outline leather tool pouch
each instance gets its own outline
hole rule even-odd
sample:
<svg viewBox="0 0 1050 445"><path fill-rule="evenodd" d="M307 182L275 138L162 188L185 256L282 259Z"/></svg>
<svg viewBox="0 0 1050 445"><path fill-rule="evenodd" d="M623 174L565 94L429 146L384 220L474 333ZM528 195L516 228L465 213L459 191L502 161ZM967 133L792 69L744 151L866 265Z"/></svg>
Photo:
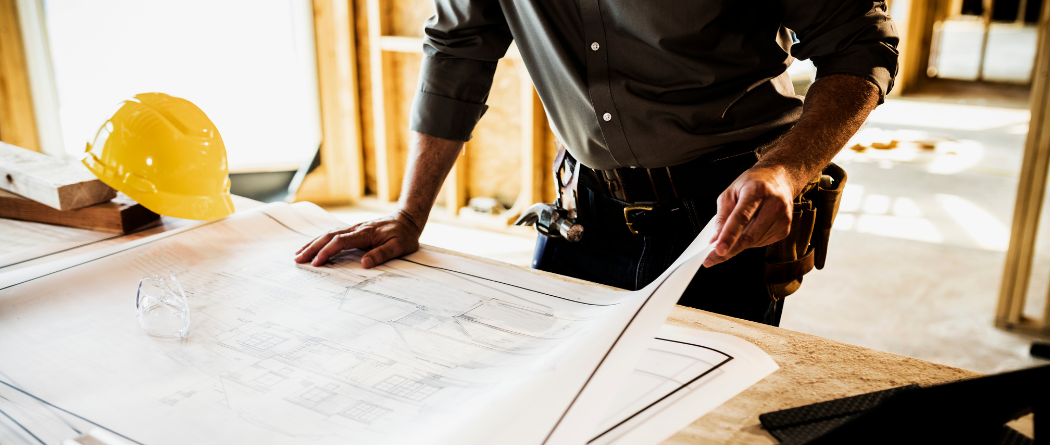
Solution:
<svg viewBox="0 0 1050 445"><path fill-rule="evenodd" d="M765 259L765 280L772 299L779 301L799 289L804 275L814 268L822 269L826 261L828 245L834 220L837 213L847 177L845 170L833 163L823 170L822 174L809 183L795 200L793 205L792 226L788 237L767 247Z"/></svg>

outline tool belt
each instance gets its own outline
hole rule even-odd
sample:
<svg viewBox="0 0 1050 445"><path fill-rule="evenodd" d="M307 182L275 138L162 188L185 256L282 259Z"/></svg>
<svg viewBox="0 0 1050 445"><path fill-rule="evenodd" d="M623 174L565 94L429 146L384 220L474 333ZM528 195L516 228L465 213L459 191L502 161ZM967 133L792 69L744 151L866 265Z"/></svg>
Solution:
<svg viewBox="0 0 1050 445"><path fill-rule="evenodd" d="M793 212L790 233L786 238L766 247L764 278L772 298L779 300L797 291L801 285L803 276L815 268L822 269L825 264L832 227L839 205L847 176L845 170L832 162L818 177L811 181L795 199L793 203Z"/></svg>
<svg viewBox="0 0 1050 445"><path fill-rule="evenodd" d="M625 230L636 235L648 235L662 231L690 228L697 233L701 228L684 205L684 201L713 200L744 171L751 167L767 151L776 145L786 130L780 130L754 140L725 146L716 153L676 166L661 168L621 168L613 170L596 170L583 166L577 170L576 161L564 151L564 147L556 140L559 151L555 169L563 168L562 172L576 170L588 183L600 185L602 193L616 202L595 207L599 218L623 218ZM814 268L822 269L825 263L830 234L846 179L846 173L842 168L832 163L806 186L793 203L792 227L787 238L766 247L764 279L774 300L779 300L797 291L804 275Z"/></svg>

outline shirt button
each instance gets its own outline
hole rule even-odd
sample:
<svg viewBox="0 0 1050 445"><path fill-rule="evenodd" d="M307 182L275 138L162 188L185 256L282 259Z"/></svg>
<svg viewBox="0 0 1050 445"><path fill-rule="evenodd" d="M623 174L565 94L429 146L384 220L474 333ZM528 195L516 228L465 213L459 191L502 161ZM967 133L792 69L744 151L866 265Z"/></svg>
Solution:
<svg viewBox="0 0 1050 445"><path fill-rule="evenodd" d="M593 42L590 47L593 51L597 51L600 47L599 43L597 42Z"/></svg>
<svg viewBox="0 0 1050 445"><path fill-rule="evenodd" d="M603 117L604 121L611 121L612 117L613 116L609 113L604 113L602 117Z"/></svg>

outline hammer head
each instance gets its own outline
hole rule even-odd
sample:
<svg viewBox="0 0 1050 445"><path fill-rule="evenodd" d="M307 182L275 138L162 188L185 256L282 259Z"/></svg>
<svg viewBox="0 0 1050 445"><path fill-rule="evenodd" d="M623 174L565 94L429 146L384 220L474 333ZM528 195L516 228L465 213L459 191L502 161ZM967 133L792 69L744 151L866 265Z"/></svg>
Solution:
<svg viewBox="0 0 1050 445"><path fill-rule="evenodd" d="M525 210L519 218L515 221L514 225L523 226L532 226L538 224L542 224L542 220L550 221L552 217L551 215L557 212L557 210L553 205L542 203L536 203Z"/></svg>
<svg viewBox="0 0 1050 445"><path fill-rule="evenodd" d="M570 242L578 242L582 237L584 227L567 217L567 211L546 203L538 203L531 206L515 221L515 225L534 226L538 232L548 237L563 238Z"/></svg>

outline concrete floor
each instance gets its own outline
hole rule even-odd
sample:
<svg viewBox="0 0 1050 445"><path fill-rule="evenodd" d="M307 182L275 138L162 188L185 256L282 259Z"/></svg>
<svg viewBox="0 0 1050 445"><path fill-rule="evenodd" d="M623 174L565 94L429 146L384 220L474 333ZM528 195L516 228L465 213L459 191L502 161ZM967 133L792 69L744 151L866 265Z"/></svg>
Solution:
<svg viewBox="0 0 1050 445"><path fill-rule="evenodd" d="M1028 356L1029 340L993 328L992 322L1002 271L1023 144L1029 117L1024 104L994 108L949 103L941 97L938 102L891 99L875 112L855 141L863 144L898 139L898 147L891 150L844 151L837 160L849 173L847 192L832 239L827 267L809 275L800 291L788 299L781 327L850 343L986 373L1028 366L1038 363ZM517 230L490 232L456 226L440 220L428 224L422 242L521 265L529 264L534 238L530 232ZM349 224L382 215L376 209L342 208L330 210ZM1050 276L1050 239L1044 266L1038 273Z"/></svg>
<svg viewBox="0 0 1050 445"><path fill-rule="evenodd" d="M891 99L876 111L854 141L897 140L901 145L891 150L844 151L836 160L850 172L847 191L832 240L827 268L809 275L802 289L788 300L782 327L882 350L982 372L996 372L1035 364L1028 354L1029 340L993 328L992 321L1001 279L1028 116L1027 110Z"/></svg>

